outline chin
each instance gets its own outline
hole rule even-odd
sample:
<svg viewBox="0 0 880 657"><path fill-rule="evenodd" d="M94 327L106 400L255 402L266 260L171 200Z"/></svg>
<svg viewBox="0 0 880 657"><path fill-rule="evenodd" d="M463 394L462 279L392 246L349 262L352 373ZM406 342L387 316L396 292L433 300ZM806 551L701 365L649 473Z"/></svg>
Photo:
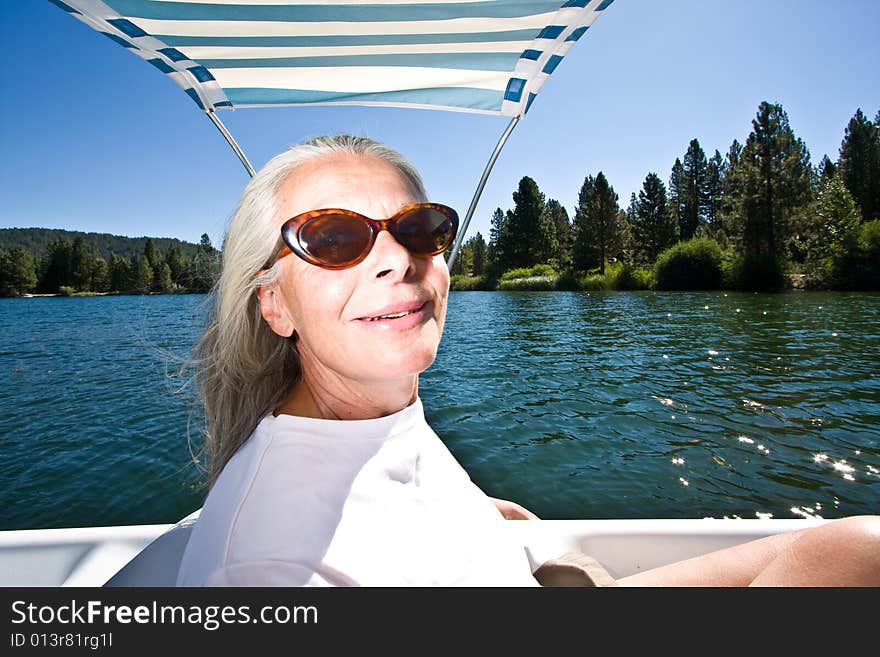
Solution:
<svg viewBox="0 0 880 657"><path fill-rule="evenodd" d="M436 356L436 348L416 353L411 352L400 358L382 359L373 360L369 365L371 379L395 379L419 374L429 368Z"/></svg>

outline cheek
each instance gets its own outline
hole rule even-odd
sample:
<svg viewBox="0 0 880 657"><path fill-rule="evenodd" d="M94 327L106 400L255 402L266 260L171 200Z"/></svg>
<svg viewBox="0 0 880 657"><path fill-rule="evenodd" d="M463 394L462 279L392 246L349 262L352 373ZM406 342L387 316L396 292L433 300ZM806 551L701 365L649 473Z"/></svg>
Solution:
<svg viewBox="0 0 880 657"><path fill-rule="evenodd" d="M444 258L442 254L434 256L432 272L436 280L442 282L442 287L438 285L438 290L441 289L448 291L450 282L450 274Z"/></svg>
<svg viewBox="0 0 880 657"><path fill-rule="evenodd" d="M287 299L293 322L302 339L311 340L320 338L335 330L347 302L351 295L351 283L347 277L339 276L339 272L329 272L305 265L308 269L295 272L291 284L287 288L290 292Z"/></svg>
<svg viewBox="0 0 880 657"><path fill-rule="evenodd" d="M450 275L445 261L442 255L439 255L434 258L432 269L428 272L428 278L431 285L437 291L440 302L442 306L442 311L437 318L442 329L445 318L450 282Z"/></svg>

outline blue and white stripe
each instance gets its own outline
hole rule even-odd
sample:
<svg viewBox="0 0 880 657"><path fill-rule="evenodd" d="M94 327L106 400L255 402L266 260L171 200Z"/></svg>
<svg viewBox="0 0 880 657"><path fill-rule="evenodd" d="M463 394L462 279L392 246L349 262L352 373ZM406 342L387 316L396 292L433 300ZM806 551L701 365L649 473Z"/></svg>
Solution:
<svg viewBox="0 0 880 657"><path fill-rule="evenodd" d="M49 0L61 8L153 64L187 92L203 109L306 104L356 104L438 108L516 116L523 115L566 53L613 0L324 0Z"/></svg>

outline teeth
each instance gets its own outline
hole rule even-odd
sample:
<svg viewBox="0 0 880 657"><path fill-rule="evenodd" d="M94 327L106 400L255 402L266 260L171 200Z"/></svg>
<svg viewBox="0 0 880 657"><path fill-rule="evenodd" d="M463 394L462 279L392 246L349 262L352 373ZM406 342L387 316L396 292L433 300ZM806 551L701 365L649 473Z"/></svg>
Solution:
<svg viewBox="0 0 880 657"><path fill-rule="evenodd" d="M370 321L376 321L382 319L390 319L399 318L408 315L412 311L407 311L399 313L380 316L371 318L366 318Z"/></svg>

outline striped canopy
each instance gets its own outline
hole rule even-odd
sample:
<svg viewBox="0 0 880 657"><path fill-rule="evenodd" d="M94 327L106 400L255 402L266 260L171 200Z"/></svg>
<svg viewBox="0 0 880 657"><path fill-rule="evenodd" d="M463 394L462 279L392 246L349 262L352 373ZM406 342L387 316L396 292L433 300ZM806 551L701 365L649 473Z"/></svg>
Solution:
<svg viewBox="0 0 880 657"><path fill-rule="evenodd" d="M566 53L613 0L298 0L49 0L56 5L155 66L186 91L202 109L287 105L346 104L436 108L522 117Z"/></svg>

